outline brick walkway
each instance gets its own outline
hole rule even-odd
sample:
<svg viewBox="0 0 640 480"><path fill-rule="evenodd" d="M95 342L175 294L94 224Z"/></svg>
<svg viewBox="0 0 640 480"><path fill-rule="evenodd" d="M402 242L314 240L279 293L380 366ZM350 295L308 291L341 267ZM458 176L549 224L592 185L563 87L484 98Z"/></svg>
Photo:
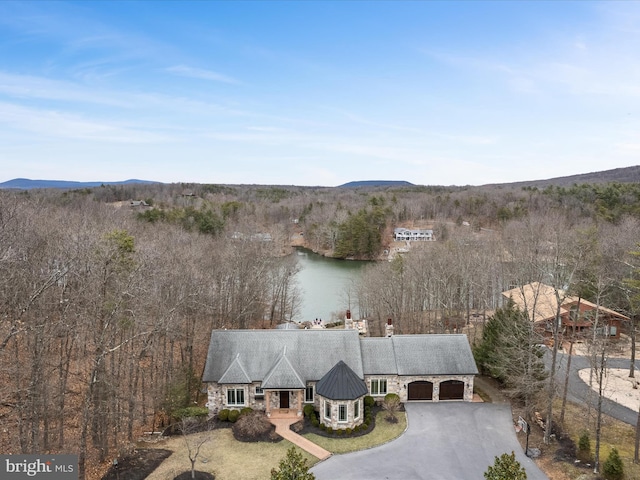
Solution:
<svg viewBox="0 0 640 480"><path fill-rule="evenodd" d="M331 456L331 453L314 443L292 431L291 432L290 426L298 421L299 417L295 417L272 414L270 421L276 428L276 433L300 448L321 460L323 460Z"/></svg>

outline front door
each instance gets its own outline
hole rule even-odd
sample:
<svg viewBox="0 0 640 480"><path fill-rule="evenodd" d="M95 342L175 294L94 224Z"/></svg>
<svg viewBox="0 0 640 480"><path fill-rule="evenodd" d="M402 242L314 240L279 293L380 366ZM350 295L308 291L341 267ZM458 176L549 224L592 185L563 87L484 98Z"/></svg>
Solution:
<svg viewBox="0 0 640 480"><path fill-rule="evenodd" d="M280 408L287 409L289 408L289 400L290 394L289 396L289 391L281 391L280 394Z"/></svg>

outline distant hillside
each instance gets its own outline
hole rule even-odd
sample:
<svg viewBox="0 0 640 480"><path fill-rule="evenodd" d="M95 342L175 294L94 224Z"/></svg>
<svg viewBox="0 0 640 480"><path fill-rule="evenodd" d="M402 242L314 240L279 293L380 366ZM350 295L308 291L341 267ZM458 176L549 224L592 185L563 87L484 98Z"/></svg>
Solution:
<svg viewBox="0 0 640 480"><path fill-rule="evenodd" d="M74 189L99 187L102 185L114 185L137 184L147 184L160 183L156 182L134 179L116 182L81 182L58 180L34 180L21 178L17 178L4 182L0 183L0 189L21 189L23 190L41 188Z"/></svg>
<svg viewBox="0 0 640 480"><path fill-rule="evenodd" d="M377 180L370 180L366 181L353 181L339 186L338 188L370 187L391 186L397 187L400 186L413 186L413 184L409 182L405 181L399 181Z"/></svg>
<svg viewBox="0 0 640 480"><path fill-rule="evenodd" d="M494 185L522 187L529 186L535 187L558 186L571 186L575 184L583 184L587 183L591 184L617 182L620 183L640 183L640 166L633 166L597 172L554 178L543 180L527 181L504 184L490 184Z"/></svg>

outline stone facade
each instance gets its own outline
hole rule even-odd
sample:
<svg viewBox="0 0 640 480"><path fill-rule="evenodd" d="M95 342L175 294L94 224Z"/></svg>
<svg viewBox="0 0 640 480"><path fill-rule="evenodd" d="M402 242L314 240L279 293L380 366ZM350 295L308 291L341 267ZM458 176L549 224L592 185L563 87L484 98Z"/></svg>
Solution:
<svg viewBox="0 0 640 480"><path fill-rule="evenodd" d="M320 408L318 409L319 417L321 423L336 430L340 429L353 428L363 423L364 419L364 406L363 397L353 400L332 400L318 396L319 400ZM341 422L339 418L340 404L346 409L346 420ZM355 404L358 403L358 417L355 419ZM330 417L326 416L326 410L327 406L330 410Z"/></svg>
<svg viewBox="0 0 640 480"><path fill-rule="evenodd" d="M250 407L256 410L270 411L280 408L280 395L284 393L290 393L289 408L297 411L300 416L305 402L305 392L301 390L283 391L274 390L270 391L264 391L262 396L256 396L256 387L260 387L259 381L251 384L235 385L221 385L214 383L209 383L207 388L208 398L207 406L212 415L225 408L239 410L244 407ZM415 381L428 381L433 383L433 402L439 402L440 383L449 380L463 381L465 385L463 401L471 402L473 398L473 387L474 375L459 376L408 376L386 375L366 375L364 379L368 390L371 391L371 379L385 379L387 383L387 393L397 393L404 404L408 399L408 385ZM335 401L326 399L314 394L314 409L320 413L320 420L324 420L324 400L332 403L332 414L331 423L326 423L333 428L351 428L362 423L364 413L362 404L360 410L360 416L358 420L353 419L353 401ZM244 390L244 405L227 406L227 392L229 388ZM348 419L346 423L338 422L338 407L339 403L348 403ZM384 399L385 394L372 395L379 402ZM308 384L313 385L315 390L315 381ZM267 409L267 400L270 404Z"/></svg>
<svg viewBox="0 0 640 480"><path fill-rule="evenodd" d="M400 401L404 403L408 401L408 385L413 382L418 381L428 381L433 383L433 402L439 402L439 387L441 382L452 380L462 381L465 384L463 401L471 402L473 399L473 387L474 375L458 376L417 376L377 375L366 375L365 380L368 389L371 390L371 379L387 379L387 393L395 393L399 395ZM379 402L384 399L384 394L372 396Z"/></svg>

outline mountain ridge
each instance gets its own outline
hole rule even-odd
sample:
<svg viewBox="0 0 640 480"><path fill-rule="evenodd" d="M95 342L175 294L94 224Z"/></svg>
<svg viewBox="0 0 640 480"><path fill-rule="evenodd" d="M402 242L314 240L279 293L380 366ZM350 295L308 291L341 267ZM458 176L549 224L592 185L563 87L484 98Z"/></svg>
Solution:
<svg viewBox="0 0 640 480"><path fill-rule="evenodd" d="M640 165L628 167L623 167L607 170L546 179L503 183L494 183L481 185L477 188L486 187L544 187L551 186L566 187L574 184L597 183L609 183L613 182L624 183L640 183ZM25 178L17 178L0 183L0 189L10 189L25 190L39 188L75 189L99 187L105 185L152 184L159 184L164 182L135 179L130 179L122 181L104 182L86 182L59 180L33 180ZM417 185L407 181L389 180L361 180L348 182L334 188L391 187L412 187Z"/></svg>

